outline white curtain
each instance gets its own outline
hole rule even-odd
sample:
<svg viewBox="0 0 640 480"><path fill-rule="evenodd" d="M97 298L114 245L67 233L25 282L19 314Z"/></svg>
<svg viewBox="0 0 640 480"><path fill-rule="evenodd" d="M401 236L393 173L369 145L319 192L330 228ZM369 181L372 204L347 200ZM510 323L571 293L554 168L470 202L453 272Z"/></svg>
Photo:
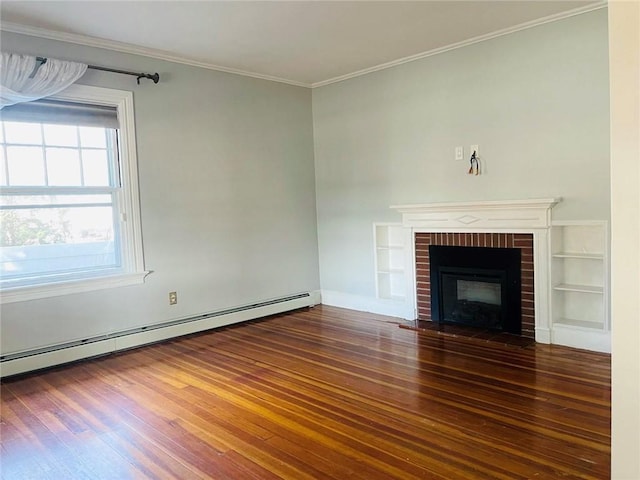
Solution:
<svg viewBox="0 0 640 480"><path fill-rule="evenodd" d="M1 52L0 75L0 109L6 106L35 100L53 95L63 90L80 78L86 71L88 65L79 63L47 58L47 62L41 65L35 56L21 55Z"/></svg>

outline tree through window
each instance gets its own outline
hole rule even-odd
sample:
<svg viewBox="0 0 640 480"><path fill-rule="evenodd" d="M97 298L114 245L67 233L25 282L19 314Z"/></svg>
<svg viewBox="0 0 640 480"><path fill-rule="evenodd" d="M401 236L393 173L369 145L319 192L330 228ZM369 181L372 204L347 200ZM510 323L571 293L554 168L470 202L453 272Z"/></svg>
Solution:
<svg viewBox="0 0 640 480"><path fill-rule="evenodd" d="M137 190L135 170L135 156L130 152L124 152L118 106L74 102L49 99L7 107L0 112L0 281L3 293L21 288L55 284L142 272L141 251L137 206Z"/></svg>

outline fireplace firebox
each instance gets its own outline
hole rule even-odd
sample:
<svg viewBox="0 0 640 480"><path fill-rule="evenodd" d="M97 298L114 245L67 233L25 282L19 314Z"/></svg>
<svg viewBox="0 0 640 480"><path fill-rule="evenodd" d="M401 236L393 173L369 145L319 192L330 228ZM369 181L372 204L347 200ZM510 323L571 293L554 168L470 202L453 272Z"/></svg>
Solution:
<svg viewBox="0 0 640 480"><path fill-rule="evenodd" d="M431 291L431 313L433 321L445 324L455 324L511 333L520 335L522 326L521 315L521 251L517 248L469 247L429 245Z"/></svg>

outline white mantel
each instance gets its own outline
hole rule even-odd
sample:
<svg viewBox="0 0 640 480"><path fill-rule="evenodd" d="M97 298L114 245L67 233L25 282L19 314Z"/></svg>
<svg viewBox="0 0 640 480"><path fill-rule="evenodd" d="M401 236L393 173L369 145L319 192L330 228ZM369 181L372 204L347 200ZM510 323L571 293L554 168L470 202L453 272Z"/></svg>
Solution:
<svg viewBox="0 0 640 480"><path fill-rule="evenodd" d="M559 202L561 198L550 198L510 201L489 201L398 205L389 207L402 213L403 226L418 229L425 232L432 231L446 232L453 231L470 233L479 231L486 232L528 232L532 229L548 229L551 224L551 208Z"/></svg>
<svg viewBox="0 0 640 480"><path fill-rule="evenodd" d="M402 213L402 224L407 235L406 244L413 246L407 253L407 285L408 299L417 311L416 294L416 284L414 267L415 257L415 234L432 232L461 233L529 233L533 235L534 262L535 330L535 341L542 343L551 343L552 338L550 321L551 315L550 288L550 250L549 233L551 226L551 209L562 199L556 198L504 201L487 201L397 205L389 207Z"/></svg>

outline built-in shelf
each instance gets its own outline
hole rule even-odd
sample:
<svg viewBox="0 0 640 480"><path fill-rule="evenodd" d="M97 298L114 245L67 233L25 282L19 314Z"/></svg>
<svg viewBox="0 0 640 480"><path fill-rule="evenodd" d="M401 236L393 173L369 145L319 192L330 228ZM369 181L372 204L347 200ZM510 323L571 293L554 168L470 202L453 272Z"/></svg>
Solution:
<svg viewBox="0 0 640 480"><path fill-rule="evenodd" d="M584 222L553 222L551 232L552 328L555 342L581 348L599 348L606 350L609 334L608 298L609 294L608 263L608 242L607 223L603 221L586 221Z"/></svg>
<svg viewBox="0 0 640 480"><path fill-rule="evenodd" d="M603 254L576 253L572 252L559 252L552 255L553 258L569 258L582 259L601 260L605 259Z"/></svg>
<svg viewBox="0 0 640 480"><path fill-rule="evenodd" d="M600 294L604 294L604 287L600 286L582 285L572 284L560 284L553 286L554 290L563 291L580 292L585 293Z"/></svg>
<svg viewBox="0 0 640 480"><path fill-rule="evenodd" d="M404 302L406 299L407 298L403 295L390 295L387 299L400 302L400 301Z"/></svg>
<svg viewBox="0 0 640 480"><path fill-rule="evenodd" d="M392 269L378 268L378 273L381 274L404 274L404 269Z"/></svg>
<svg viewBox="0 0 640 480"><path fill-rule="evenodd" d="M375 223L374 228L375 254L376 284L376 293L378 298L383 299L397 301L405 301L407 297L407 284L405 272L406 254L405 236L403 228L401 224L389 224Z"/></svg>
<svg viewBox="0 0 640 480"><path fill-rule="evenodd" d="M597 322L592 322L581 320L572 319L566 318L555 318L555 325L565 327L577 327L583 329L596 329L601 330L601 325Z"/></svg>

